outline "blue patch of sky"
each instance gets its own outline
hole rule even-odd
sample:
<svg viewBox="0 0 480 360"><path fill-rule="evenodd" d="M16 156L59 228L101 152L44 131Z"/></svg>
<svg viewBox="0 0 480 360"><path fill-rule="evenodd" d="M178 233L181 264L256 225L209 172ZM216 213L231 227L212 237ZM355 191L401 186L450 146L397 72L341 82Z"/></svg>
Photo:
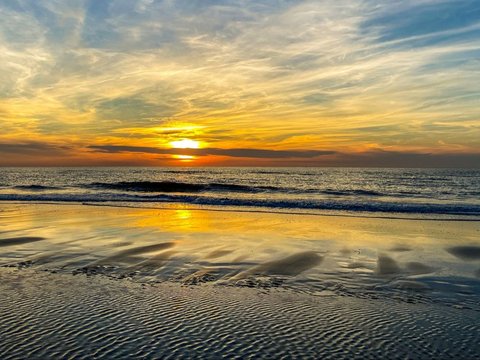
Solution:
<svg viewBox="0 0 480 360"><path fill-rule="evenodd" d="M263 17L280 11L292 5L294 1L271 0L267 1L247 2L236 0L225 1L215 0L208 0L146 1L142 7L139 2L123 0L89 0L86 7L86 13L83 32L83 40L87 46L95 48L112 48L128 50L136 50L169 46L181 46L181 36L199 36L204 35L226 39L235 38L243 25ZM137 32L135 41L128 39L128 28L137 28Z"/></svg>
<svg viewBox="0 0 480 360"><path fill-rule="evenodd" d="M480 1L476 0L455 0L455 1L421 4L401 10L395 11L395 7L391 7L391 11L381 12L377 15L365 21L362 26L364 31L367 32L373 28L381 28L379 41L385 41L396 40L409 37L429 34L437 32L462 28L480 22ZM438 37L431 37L421 41L416 44L418 46L423 46L447 40L443 35ZM449 36L451 40L461 38L478 36L478 31L472 31L470 34L456 35Z"/></svg>
<svg viewBox="0 0 480 360"><path fill-rule="evenodd" d="M25 11L25 8L20 1L16 0L8 0L10 1L5 1L1 3L1 7L15 11L19 12L24 11Z"/></svg>
<svg viewBox="0 0 480 360"><path fill-rule="evenodd" d="M77 20L70 18L61 18L56 14L42 5L40 1L31 3L28 9L45 31L44 35L50 45L57 44L64 44L68 43L69 36L73 30L74 31Z"/></svg>
<svg viewBox="0 0 480 360"><path fill-rule="evenodd" d="M37 1L11 1L0 2L0 13L3 17L0 26L0 34L12 47L26 45L39 44L45 39L48 41L42 45L53 46L58 44L66 43L68 36L75 27L76 20L70 18L66 19L64 18L60 19L58 15L51 11L43 2Z"/></svg>
<svg viewBox="0 0 480 360"><path fill-rule="evenodd" d="M87 3L84 24L82 34L82 39L86 45L86 46L94 48L100 48L105 47L114 41L118 41L121 39L118 33L116 33L108 22L110 15L109 9L111 1L107 0L100 1L94 0L89 0Z"/></svg>

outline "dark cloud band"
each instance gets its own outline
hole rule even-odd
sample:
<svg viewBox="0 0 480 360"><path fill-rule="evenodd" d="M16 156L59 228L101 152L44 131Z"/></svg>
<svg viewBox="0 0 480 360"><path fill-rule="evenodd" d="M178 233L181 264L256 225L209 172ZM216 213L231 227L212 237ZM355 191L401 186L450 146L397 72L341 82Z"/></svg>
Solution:
<svg viewBox="0 0 480 360"><path fill-rule="evenodd" d="M68 149L68 147L55 145L53 144L31 141L33 142L24 142L14 143L6 142L0 143L0 153L17 154L31 155L40 154L50 154L52 155L61 153Z"/></svg>
<svg viewBox="0 0 480 360"><path fill-rule="evenodd" d="M309 150L277 150L255 149L242 148L232 149L211 148L197 149L162 149L150 147L122 146L120 145L105 145L101 146L88 146L91 150L109 153L132 152L159 154L174 154L181 155L204 156L210 155L247 158L266 158L270 159L287 158L314 158L320 156L335 154L335 151Z"/></svg>

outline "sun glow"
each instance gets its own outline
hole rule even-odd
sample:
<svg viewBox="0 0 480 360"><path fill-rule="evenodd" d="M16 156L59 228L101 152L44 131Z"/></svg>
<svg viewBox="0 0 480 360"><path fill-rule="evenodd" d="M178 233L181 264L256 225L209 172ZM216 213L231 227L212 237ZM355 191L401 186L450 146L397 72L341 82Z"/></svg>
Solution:
<svg viewBox="0 0 480 360"><path fill-rule="evenodd" d="M185 155L173 155L173 158L186 162L189 162L197 158L195 156Z"/></svg>
<svg viewBox="0 0 480 360"><path fill-rule="evenodd" d="M183 139L181 140L173 141L170 143L173 148L182 149L198 149L200 146L200 142L198 141L193 140L189 139Z"/></svg>

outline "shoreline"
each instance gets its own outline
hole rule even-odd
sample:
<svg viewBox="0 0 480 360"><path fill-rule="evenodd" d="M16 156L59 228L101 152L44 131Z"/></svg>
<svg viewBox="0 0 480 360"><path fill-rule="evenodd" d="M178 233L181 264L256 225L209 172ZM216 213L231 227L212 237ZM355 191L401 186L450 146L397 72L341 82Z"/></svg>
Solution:
<svg viewBox="0 0 480 360"><path fill-rule="evenodd" d="M401 213L390 212L394 215L381 216L377 214L388 214L389 212L347 211L349 210L321 210L297 209L297 211L281 210L273 208L254 207L242 207L215 205L205 205L199 204L193 207L191 203L173 202L161 202L159 206L151 206L152 202L111 202L107 201L91 202L72 201L67 202L63 201L32 201L10 200L0 200L0 204L18 204L47 205L70 206L85 206L100 207L123 208L174 211L181 209L191 211L204 211L217 212L240 213L267 214L272 214L301 216L305 215L309 216L332 217L360 218L371 219L425 221L480 222L480 215L459 214L455 214ZM141 206L138 204L149 204L145 206ZM131 205L135 204L139 206Z"/></svg>

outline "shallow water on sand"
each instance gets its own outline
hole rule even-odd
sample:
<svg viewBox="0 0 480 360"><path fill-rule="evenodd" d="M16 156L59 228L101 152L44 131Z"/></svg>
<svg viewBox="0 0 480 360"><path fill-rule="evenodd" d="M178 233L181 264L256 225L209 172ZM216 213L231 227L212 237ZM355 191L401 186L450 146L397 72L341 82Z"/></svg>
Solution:
<svg viewBox="0 0 480 360"><path fill-rule="evenodd" d="M387 298L410 303L440 304L458 308L480 310L480 222L475 221L388 219L366 217L302 215L201 210L181 207L165 209L147 209L95 206L4 203L0 211L0 267L27 268L79 275L102 275L115 278L128 278L136 282L153 283L168 281L191 285L202 284L243 287L270 288L285 288L318 296L344 296L369 299Z"/></svg>

